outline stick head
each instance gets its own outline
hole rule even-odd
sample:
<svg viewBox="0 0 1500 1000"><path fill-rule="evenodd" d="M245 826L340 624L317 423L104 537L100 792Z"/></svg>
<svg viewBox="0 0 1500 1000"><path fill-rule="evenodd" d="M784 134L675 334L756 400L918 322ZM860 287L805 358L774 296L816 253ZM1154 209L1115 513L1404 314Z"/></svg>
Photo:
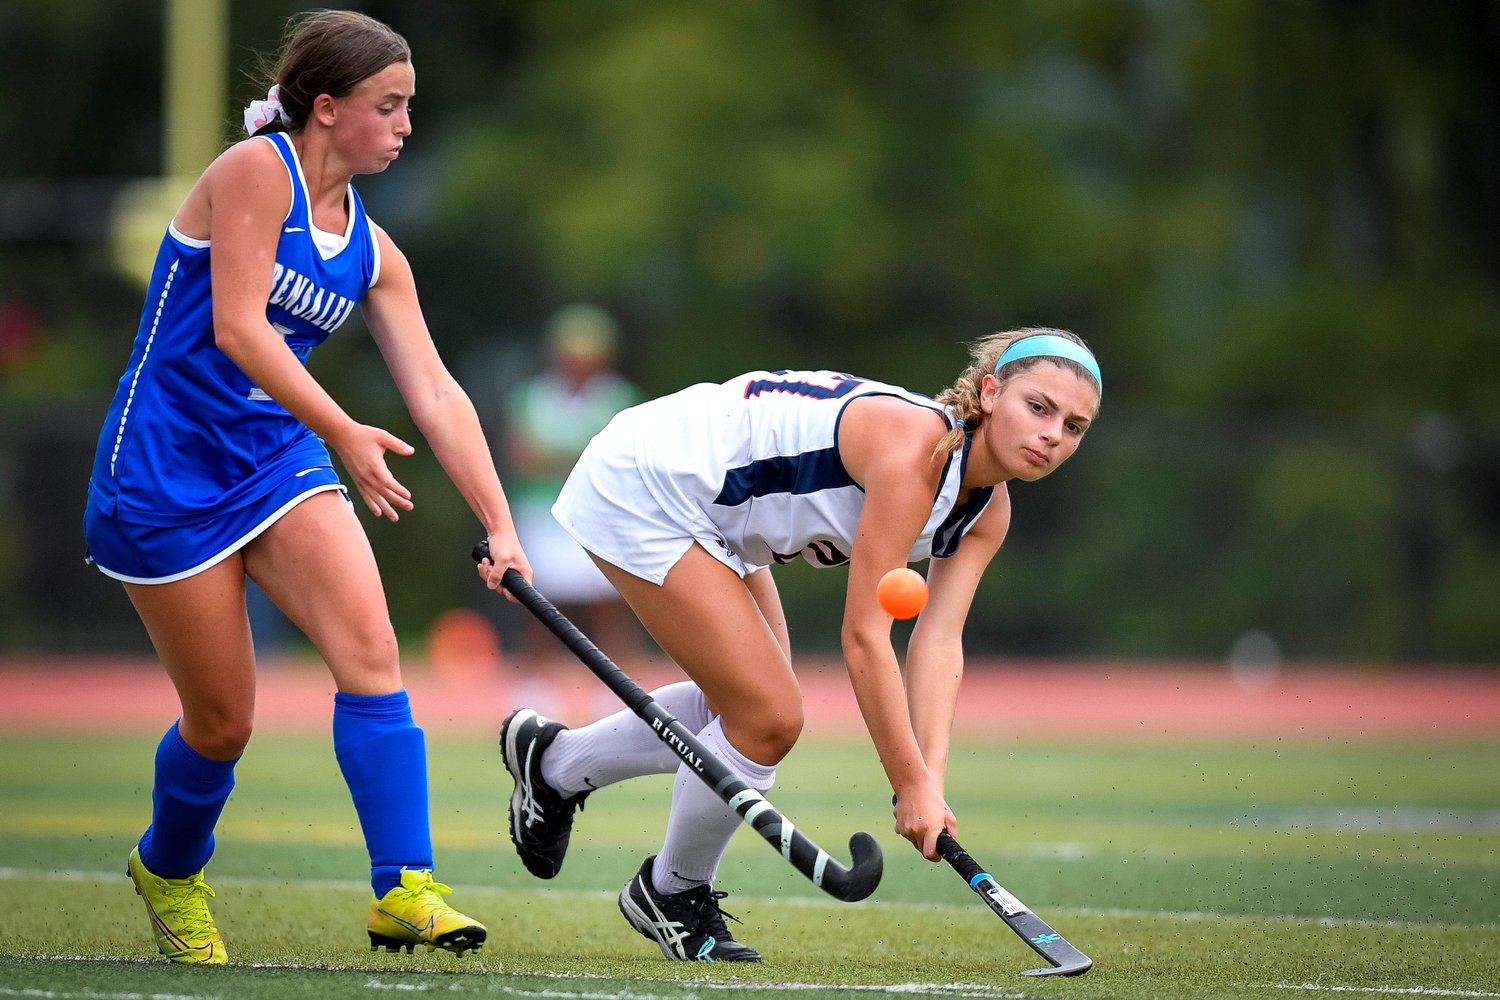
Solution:
<svg viewBox="0 0 1500 1000"><path fill-rule="evenodd" d="M1021 976L1034 977L1060 976L1069 977L1082 975L1092 968L1092 961L1085 956L1068 964L1054 968L1040 968L1022 971Z"/></svg>
<svg viewBox="0 0 1500 1000"><path fill-rule="evenodd" d="M825 875L825 888L842 901L853 902L864 899L871 895L877 887L883 874L883 857L878 842L870 833L861 831L850 837L851 866L835 893L828 883Z"/></svg>

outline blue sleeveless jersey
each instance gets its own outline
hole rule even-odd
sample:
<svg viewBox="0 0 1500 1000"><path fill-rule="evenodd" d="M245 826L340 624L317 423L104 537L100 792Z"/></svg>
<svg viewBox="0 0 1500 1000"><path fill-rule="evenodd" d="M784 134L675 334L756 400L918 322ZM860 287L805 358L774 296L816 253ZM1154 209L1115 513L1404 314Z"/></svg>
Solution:
<svg viewBox="0 0 1500 1000"><path fill-rule="evenodd" d="M158 252L134 346L100 434L90 482L90 504L102 514L149 525L187 524L253 504L291 477L331 463L326 446L314 433L264 392L216 346L213 332L209 241L186 238L170 225ZM292 201L277 248L267 318L301 362L346 319L379 275L378 247L360 199L351 185L348 189L349 224L344 234L325 234L313 228L305 180L289 135L277 132L260 138L276 146L291 179Z"/></svg>

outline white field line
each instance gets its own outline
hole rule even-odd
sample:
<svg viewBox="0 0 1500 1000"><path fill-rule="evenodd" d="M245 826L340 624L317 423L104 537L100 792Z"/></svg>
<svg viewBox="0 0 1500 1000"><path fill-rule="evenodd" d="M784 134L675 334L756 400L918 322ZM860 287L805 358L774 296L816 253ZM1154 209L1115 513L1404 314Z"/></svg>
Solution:
<svg viewBox="0 0 1500 1000"><path fill-rule="evenodd" d="M1085 916L1098 916L1127 919L1144 918L1159 918L1189 921L1240 921L1244 922L1267 921L1279 923L1334 927L1365 927L1395 929L1433 929L1456 928L1472 930L1500 930L1500 923L1465 923L1459 924L1435 922L1402 921L1398 920L1320 916L1226 914L1201 911L1155 911L1124 908L1056 908L1056 912Z"/></svg>
<svg viewBox="0 0 1500 1000"><path fill-rule="evenodd" d="M1357 807L1256 808L1246 813L1243 819L1275 822L1282 829L1294 831L1372 831L1398 833L1465 833L1488 834L1500 832L1500 809L1468 808L1428 808L1389 806Z"/></svg>
<svg viewBox="0 0 1500 1000"><path fill-rule="evenodd" d="M1033 1000L1037 995L981 983L907 983L883 985L849 985L791 982L721 982L633 976L631 982L679 988L655 993L633 988L616 990L591 989L581 984L593 980L613 981L612 977L586 973L520 973L517 978L552 980L560 984L556 988L535 989L506 985L487 975L482 993L550 1000L682 1000L699 992L738 992L746 990L878 994L932 997L971 998L975 1000ZM1500 998L1500 992L1437 987L1356 986L1314 983L1277 983L1273 984L1250 984L1245 988L1395 996L1445 997L1485 1000ZM40 1000L220 1000L217 994L186 994L120 991L24 989L0 987L0 997L36 998ZM371 991L468 993L468 984L462 982L436 983L369 976L364 986ZM248 963L245 968L289 970L349 971L346 967L289 963ZM47 960L116 964L122 960L52 954ZM561 984L569 981L580 982L579 989L569 989ZM154 960L124 960L154 964Z"/></svg>
<svg viewBox="0 0 1500 1000"><path fill-rule="evenodd" d="M881 985L848 985L788 982L720 982L693 980L638 979L634 982L681 985L689 996L701 991L738 992L753 990L800 992L865 993L964 998L978 998L982 1000L1027 1000L1035 995L978 983L912 983ZM615 991L555 988L540 990L504 986L504 992L510 995L558 1000L682 1000L682 993L653 994L634 989Z"/></svg>
<svg viewBox="0 0 1500 1000"><path fill-rule="evenodd" d="M1107 908L1047 906L1044 911L1049 914L1128 919L1162 919L1195 922L1203 921L1252 922L1265 921L1295 925L1368 927L1402 929L1458 928L1472 930L1500 930L1500 923L1459 924L1322 916L1228 914L1203 911L1177 911ZM120 881L123 876L112 872L94 872L71 870L35 870L0 866L0 881L27 879L50 881L92 882L107 884ZM476 886L465 886L465 893L538 894L585 899L614 899L618 891L549 888L533 890ZM865 901L860 906L924 912L959 912L973 909L971 905L937 902ZM842 909L850 904L820 897L799 897L776 898L764 897L765 901L787 906ZM335 891L366 891L368 882L347 880L316 880L298 879L297 886ZM260 877L215 876L212 883L233 886L288 885L291 880ZM736 897L753 901L749 895Z"/></svg>
<svg viewBox="0 0 1500 1000"><path fill-rule="evenodd" d="M368 976L365 989L399 992L468 993L470 984L476 986L474 992L554 1000L682 1000L702 992L741 992L747 990L879 994L963 998L979 1000L1032 1000L1035 995L984 983L908 983L884 985L849 985L794 982L727 982L649 977L631 978L632 983L678 988L655 993L635 988L608 990L583 985L589 981L615 981L609 976L579 973L519 973L516 978L552 980L560 984L555 988L533 989L497 983L492 976L485 976L485 983L414 981ZM0 997L25 997L43 1000L220 1000L215 994L172 994L117 991L22 989L0 987ZM248 963L243 968L290 970L347 971L336 967L290 963ZM115 964L117 960L88 957L54 955L47 960ZM576 989L562 984L571 981L580 983Z"/></svg>
<svg viewBox="0 0 1500 1000"><path fill-rule="evenodd" d="M1203 911L1174 911L1119 908L1044 906L1045 913L1074 916L1131 919L1163 919L1193 922L1221 921L1230 922L1270 922L1297 925L1367 927L1410 930L1452 928L1475 930L1500 930L1500 923L1465 923L1459 924L1325 916L1265 915L1232 914ZM874 901L862 905L896 909L910 909L922 911L958 911L970 908L961 904L893 901ZM813 897L792 897L773 901L781 905L838 908L849 904Z"/></svg>
<svg viewBox="0 0 1500 1000"><path fill-rule="evenodd" d="M38 998L38 1000L218 1000L217 994L184 994L126 991L68 990L53 990L38 988L13 988L0 986L0 997Z"/></svg>
<svg viewBox="0 0 1500 1000"><path fill-rule="evenodd" d="M1430 987L1395 987L1391 986L1365 987L1311 983L1294 984L1290 983L1254 985L1252 988L1256 988L1319 992L1352 993L1380 995L1421 996L1474 998L1500 998L1500 992Z"/></svg>

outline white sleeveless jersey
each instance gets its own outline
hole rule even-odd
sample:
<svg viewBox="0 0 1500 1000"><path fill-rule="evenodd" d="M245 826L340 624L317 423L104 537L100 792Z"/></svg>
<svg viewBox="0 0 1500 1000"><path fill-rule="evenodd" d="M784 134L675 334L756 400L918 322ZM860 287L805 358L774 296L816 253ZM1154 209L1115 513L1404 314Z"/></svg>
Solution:
<svg viewBox="0 0 1500 1000"><path fill-rule="evenodd" d="M648 491L672 519L701 537L714 538L750 566L789 562L799 555L820 568L848 563L865 494L845 469L836 445L839 422L849 401L862 396L889 395L932 410L953 427L953 409L902 387L821 369L817 371L754 371L720 384L700 384L622 412L616 419L633 443L637 468ZM957 502L971 439L966 436L963 448L950 455L928 519L908 556L910 562L951 555L990 499L993 488L977 489L962 506Z"/></svg>

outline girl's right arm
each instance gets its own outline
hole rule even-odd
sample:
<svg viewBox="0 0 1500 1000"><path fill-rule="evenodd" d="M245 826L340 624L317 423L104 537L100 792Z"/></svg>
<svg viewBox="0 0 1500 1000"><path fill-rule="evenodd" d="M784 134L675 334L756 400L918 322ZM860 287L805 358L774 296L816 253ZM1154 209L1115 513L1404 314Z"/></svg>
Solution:
<svg viewBox="0 0 1500 1000"><path fill-rule="evenodd" d="M866 493L851 554L842 636L844 659L862 715L896 797L895 829L930 860L939 860L935 840L945 827L957 836L957 821L943 797L940 780L932 775L916 736L899 663L890 639L893 620L876 602L876 584L884 573L905 563L929 515L942 466L931 459L933 447L944 430L941 420L930 412L892 397L872 397L851 402L845 413L839 434L839 451L847 469Z"/></svg>

